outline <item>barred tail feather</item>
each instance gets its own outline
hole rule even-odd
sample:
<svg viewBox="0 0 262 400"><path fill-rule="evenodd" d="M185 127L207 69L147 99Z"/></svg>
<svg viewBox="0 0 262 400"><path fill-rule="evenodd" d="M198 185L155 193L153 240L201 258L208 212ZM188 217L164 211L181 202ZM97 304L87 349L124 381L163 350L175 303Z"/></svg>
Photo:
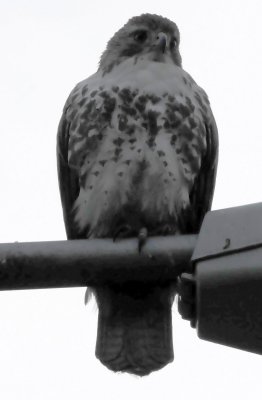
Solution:
<svg viewBox="0 0 262 400"><path fill-rule="evenodd" d="M127 287L101 288L95 290L99 309L98 328L96 350L96 356L105 366L114 371L128 372L141 376L147 375L153 371L160 369L173 360L172 325L172 320L171 309L175 290L169 287L150 288L143 285L132 284Z"/></svg>

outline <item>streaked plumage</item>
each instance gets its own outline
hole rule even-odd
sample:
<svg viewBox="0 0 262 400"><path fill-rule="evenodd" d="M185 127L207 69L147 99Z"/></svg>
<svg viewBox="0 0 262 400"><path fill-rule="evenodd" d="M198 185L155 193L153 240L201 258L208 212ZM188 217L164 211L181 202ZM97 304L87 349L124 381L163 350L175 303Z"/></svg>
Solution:
<svg viewBox="0 0 262 400"><path fill-rule="evenodd" d="M203 217L210 208L213 194L217 162L217 129L206 94L182 68L179 50L179 33L175 24L160 16L145 14L129 21L109 42L96 73L76 86L71 93L66 103L58 131L58 165L60 188L68 239L95 237L113 237L118 233L134 237L145 227L150 235L193 233L199 230ZM168 287L151 287L130 282L123 287L94 288L99 308L99 321L96 353L98 358L112 370L131 372L140 375L145 375L164 366L173 359L171 307L175 291L175 282Z"/></svg>

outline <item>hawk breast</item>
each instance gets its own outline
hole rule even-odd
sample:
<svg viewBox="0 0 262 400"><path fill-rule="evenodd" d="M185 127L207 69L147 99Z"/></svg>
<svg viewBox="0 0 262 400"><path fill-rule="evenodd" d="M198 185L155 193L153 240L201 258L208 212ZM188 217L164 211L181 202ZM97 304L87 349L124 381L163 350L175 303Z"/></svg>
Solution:
<svg viewBox="0 0 262 400"><path fill-rule="evenodd" d="M69 166L78 174L80 192L74 204L74 219L79 231L86 231L88 235L99 237L110 236L112 227L116 220L141 221L152 228L169 223L179 232L178 221L182 210L186 210L190 202L190 192L201 167L202 158L206 150L206 124L210 111L208 99L203 90L197 86L191 77L180 68L173 65L154 62L143 62L134 64L122 63L104 76L99 72L88 79L78 84L71 94L67 104L67 117L70 122L68 157Z"/></svg>

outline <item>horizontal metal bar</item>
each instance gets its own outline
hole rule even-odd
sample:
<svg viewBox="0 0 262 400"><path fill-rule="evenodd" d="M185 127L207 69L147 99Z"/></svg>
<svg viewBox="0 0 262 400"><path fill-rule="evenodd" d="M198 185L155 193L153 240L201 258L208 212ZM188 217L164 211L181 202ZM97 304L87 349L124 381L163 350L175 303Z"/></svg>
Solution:
<svg viewBox="0 0 262 400"><path fill-rule="evenodd" d="M140 254L137 250L137 239L125 239L115 242L111 239L99 239L44 242L17 243L0 244L0 290L27 289L69 287L100 285L108 283L118 283L129 281L163 282L173 280L181 273L192 270L190 260L196 243L197 235L183 235L179 236L153 237L148 239Z"/></svg>

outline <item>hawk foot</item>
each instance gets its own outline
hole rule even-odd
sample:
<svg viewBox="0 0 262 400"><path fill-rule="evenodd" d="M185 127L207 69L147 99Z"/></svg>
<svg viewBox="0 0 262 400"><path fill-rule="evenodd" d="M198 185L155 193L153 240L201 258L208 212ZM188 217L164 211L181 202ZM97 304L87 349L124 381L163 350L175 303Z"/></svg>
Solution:
<svg viewBox="0 0 262 400"><path fill-rule="evenodd" d="M122 224L124 225L121 225L114 231L113 236L113 241L115 242L116 240L130 237L134 236L135 233L134 228L127 224ZM146 227L142 227L138 232L138 237L137 235L138 243L138 252L141 253L141 251L148 237L148 231Z"/></svg>
<svg viewBox="0 0 262 400"><path fill-rule="evenodd" d="M150 230L150 235L155 236L164 236L173 235L177 233L177 229L175 225L165 224L163 224L156 228L151 231Z"/></svg>
<svg viewBox="0 0 262 400"><path fill-rule="evenodd" d="M138 235L138 252L141 253L141 251L146 242L146 241L148 237L148 231L146 227L144 227L140 229Z"/></svg>
<svg viewBox="0 0 262 400"><path fill-rule="evenodd" d="M123 225L118 226L115 230L113 234L113 240L114 242L118 239L130 237L133 235L134 235L134 230L131 226L127 224L123 224Z"/></svg>

